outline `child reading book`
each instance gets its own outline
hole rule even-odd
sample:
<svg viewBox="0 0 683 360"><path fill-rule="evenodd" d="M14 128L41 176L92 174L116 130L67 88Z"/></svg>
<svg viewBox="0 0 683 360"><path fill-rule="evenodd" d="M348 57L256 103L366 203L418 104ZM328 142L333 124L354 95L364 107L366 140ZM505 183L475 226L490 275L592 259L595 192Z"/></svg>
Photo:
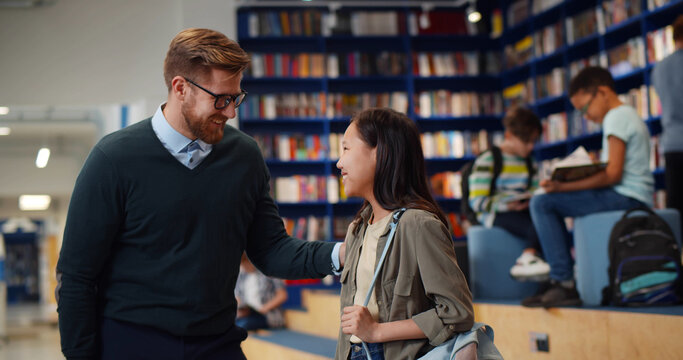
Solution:
<svg viewBox="0 0 683 360"><path fill-rule="evenodd" d="M532 190L539 185L535 162L529 158L542 129L540 120L532 111L519 107L513 107L506 114L503 120L505 130L504 141L499 145L502 161L500 174L496 177L494 173L494 148L483 153L475 160L469 179L469 200L471 208L479 214L479 221L483 224L502 228L522 239L526 242L525 249L510 270L510 275L519 280L541 280L546 279L551 268L540 256L539 242L528 208ZM495 187L490 186L495 180ZM491 189L495 190L493 195Z"/></svg>
<svg viewBox="0 0 683 360"><path fill-rule="evenodd" d="M602 125L603 132L601 162L606 163L606 167L592 175L573 181L542 180L540 185L546 193L532 197L530 205L531 214L546 260L550 266L550 285L546 291L522 301L522 305L550 307L559 306L577 306L582 303L575 286L573 271L573 260L570 252L571 240L563 218L582 216L598 212L627 209L644 204L652 205L654 179L649 168L649 133L647 127L634 108L622 103L615 92L615 83L608 70L598 67L586 67L570 83L569 93L571 104L587 119Z"/></svg>

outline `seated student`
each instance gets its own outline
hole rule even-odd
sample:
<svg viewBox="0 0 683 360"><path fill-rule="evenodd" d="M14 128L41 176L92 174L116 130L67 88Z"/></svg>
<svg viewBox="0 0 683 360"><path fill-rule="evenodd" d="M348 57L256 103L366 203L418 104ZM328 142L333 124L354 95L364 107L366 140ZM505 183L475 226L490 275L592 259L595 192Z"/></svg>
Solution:
<svg viewBox="0 0 683 360"><path fill-rule="evenodd" d="M521 305L550 307L559 306L580 306L581 301L574 282L573 261L570 250L572 240L565 226L564 218L582 216L598 212L627 209L642 205L652 205L654 180L649 167L649 133L647 127L634 108L622 103L616 95L614 81L609 71L599 67L587 67L572 79L569 90L570 102L587 119L602 125L603 132L601 162L608 162L605 169L591 176L571 182L562 182L542 180L540 184L546 193L532 197L530 208L533 221L546 259L550 265L550 287L544 292L523 300Z"/></svg>
<svg viewBox="0 0 683 360"><path fill-rule="evenodd" d="M241 258L240 269L235 289L235 295L238 303L237 316L235 321L236 325L247 330L270 328L284 327L284 317L283 312L280 306L286 301L288 296L282 280L270 278L266 276L257 270L244 253Z"/></svg>
<svg viewBox="0 0 683 360"><path fill-rule="evenodd" d="M494 180L494 156L492 150L488 150L480 155L475 161L468 179L470 192L469 199L471 208L479 214L480 223L501 227L526 242L526 247L510 271L511 276L519 280L546 280L551 268L540 256L540 247L537 235L530 216L528 198L523 200L514 200L521 194L529 194L539 184L535 163L530 156L534 146L542 131L542 126L538 117L530 110L520 107L513 107L506 114L503 120L505 131L504 140L499 146L502 157L501 171L496 180ZM496 182L493 197L490 193L492 180Z"/></svg>
<svg viewBox="0 0 683 360"><path fill-rule="evenodd" d="M369 343L368 352L373 359L416 359L457 334L471 329L474 316L470 292L464 276L457 263L447 220L429 191L419 133L416 124L405 115L390 109L380 108L365 110L354 116L343 137L341 155L337 165L341 172L345 191L348 196L362 197L365 201L348 230L345 241L347 245L345 266L341 276L341 326L335 360L368 359L360 340ZM407 208L398 222L394 236L366 307L364 303L374 275L376 263L383 253L390 229L393 214L401 208Z"/></svg>

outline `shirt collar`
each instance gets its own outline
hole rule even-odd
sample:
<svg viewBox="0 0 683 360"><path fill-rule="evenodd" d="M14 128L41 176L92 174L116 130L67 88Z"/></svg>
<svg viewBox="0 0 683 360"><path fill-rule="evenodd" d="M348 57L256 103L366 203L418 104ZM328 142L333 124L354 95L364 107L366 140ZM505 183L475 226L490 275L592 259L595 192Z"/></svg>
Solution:
<svg viewBox="0 0 683 360"><path fill-rule="evenodd" d="M163 111L166 104L160 104L152 119L152 128L166 148L174 153L178 153L186 149L189 144L192 143L192 139L187 138L186 136L180 133L169 124ZM204 152L211 149L211 144L206 143L200 139L194 140Z"/></svg>

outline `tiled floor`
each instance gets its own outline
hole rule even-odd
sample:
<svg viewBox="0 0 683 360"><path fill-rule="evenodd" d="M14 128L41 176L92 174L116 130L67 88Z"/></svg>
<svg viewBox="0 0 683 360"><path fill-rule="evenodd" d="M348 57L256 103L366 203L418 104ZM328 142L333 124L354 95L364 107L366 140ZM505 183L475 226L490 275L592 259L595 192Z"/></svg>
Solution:
<svg viewBox="0 0 683 360"><path fill-rule="evenodd" d="M40 315L42 310L37 306L27 306L11 306L7 307L6 330L7 335L0 342L0 360L32 360L36 359L45 360L64 360L60 348L58 327L54 321L47 322Z"/></svg>

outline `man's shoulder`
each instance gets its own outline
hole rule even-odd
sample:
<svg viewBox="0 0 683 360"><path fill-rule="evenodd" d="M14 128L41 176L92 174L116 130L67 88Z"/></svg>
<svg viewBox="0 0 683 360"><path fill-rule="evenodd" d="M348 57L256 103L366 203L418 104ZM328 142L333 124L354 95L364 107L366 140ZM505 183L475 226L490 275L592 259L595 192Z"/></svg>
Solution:
<svg viewBox="0 0 683 360"><path fill-rule="evenodd" d="M151 127L151 118L149 118L113 132L103 137L96 146L102 151L106 153L124 151L131 148L127 145L134 143L139 146L149 142L143 139L148 138L154 133Z"/></svg>

